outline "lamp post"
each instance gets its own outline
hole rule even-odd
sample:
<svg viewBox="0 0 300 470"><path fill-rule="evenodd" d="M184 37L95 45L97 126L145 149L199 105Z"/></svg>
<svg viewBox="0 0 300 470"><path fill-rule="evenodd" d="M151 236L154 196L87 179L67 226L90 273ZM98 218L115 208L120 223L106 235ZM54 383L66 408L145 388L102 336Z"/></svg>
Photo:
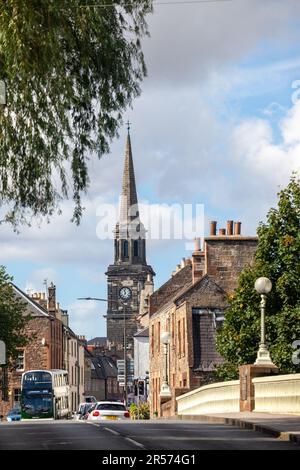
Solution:
<svg viewBox="0 0 300 470"><path fill-rule="evenodd" d="M132 296L132 292L130 288L126 286L120 288L119 293L119 297L122 303L123 307L123 348L124 354L123 352L124 368L124 403L127 408L127 389L128 385L127 368L127 341L126 334L127 336L126 325L126 310L127 302L131 300ZM119 302L115 300L109 299L90 297L85 297L83 298L78 298L78 300L90 300L107 302L111 302L119 305Z"/></svg>
<svg viewBox="0 0 300 470"><path fill-rule="evenodd" d="M275 367L271 359L265 340L265 320L266 302L266 298L267 294L271 292L272 287L272 283L267 277L261 277L256 280L255 285L255 289L261 296L260 308L261 310L261 338L256 360L254 365L266 365Z"/></svg>
<svg viewBox="0 0 300 470"><path fill-rule="evenodd" d="M171 397L171 393L169 385L168 372L168 347L170 339L170 333L168 332L164 332L163 334L162 332L160 339L164 346L164 373L162 386L160 392L160 397L163 398L169 398Z"/></svg>
<svg viewBox="0 0 300 470"><path fill-rule="evenodd" d="M6 85L5 81L1 80L0 81L0 105L6 106Z"/></svg>

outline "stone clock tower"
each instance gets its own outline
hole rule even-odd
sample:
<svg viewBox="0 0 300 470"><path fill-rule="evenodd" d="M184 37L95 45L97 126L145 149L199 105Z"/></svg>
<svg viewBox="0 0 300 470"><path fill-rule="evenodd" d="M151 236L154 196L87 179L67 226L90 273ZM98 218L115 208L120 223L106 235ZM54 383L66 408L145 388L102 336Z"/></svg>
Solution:
<svg viewBox="0 0 300 470"><path fill-rule="evenodd" d="M155 274L151 266L146 263L146 251L145 228L140 220L132 154L129 128L126 142L125 159L120 207L119 220L116 226L114 242L114 263L108 266L107 272L108 292L107 329L107 339L109 344L114 345L120 350L124 349L124 330L125 334L128 356L133 357L133 335L137 332L138 323L136 318L139 313L140 301L140 296L146 281L150 282ZM129 300L123 299L122 292L130 291ZM124 287L130 288L124 291Z"/></svg>

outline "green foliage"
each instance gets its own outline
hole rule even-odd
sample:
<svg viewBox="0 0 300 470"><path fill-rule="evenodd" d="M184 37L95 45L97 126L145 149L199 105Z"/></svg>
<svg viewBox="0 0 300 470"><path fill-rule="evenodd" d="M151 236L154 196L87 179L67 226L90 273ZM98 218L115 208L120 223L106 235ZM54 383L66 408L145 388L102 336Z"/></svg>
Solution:
<svg viewBox="0 0 300 470"><path fill-rule="evenodd" d="M230 364L232 363L225 362L224 364L218 365L215 374L215 378L216 376L218 380L223 381L227 381L236 380L239 378L238 367L234 364Z"/></svg>
<svg viewBox="0 0 300 470"><path fill-rule="evenodd" d="M147 420L145 419L150 419L150 410L149 403L145 402L141 402L139 406L138 406L134 403L131 404L129 409L130 413L131 419L142 419Z"/></svg>
<svg viewBox="0 0 300 470"><path fill-rule="evenodd" d="M260 223L258 230L259 241L253 267L247 267L241 274L239 278L238 287L233 294L229 295L229 307L226 313L224 325L217 338L217 349L225 359L226 364L217 369L217 377L231 379L233 375L230 371L240 365L254 362L260 340L260 297L254 289L255 280L261 276L267 276L272 282L273 288L267 299L266 330L266 340L268 344L273 362L277 365L282 373L300 372L300 366L292 364L292 341L300 339L300 238L300 181L294 174L287 187L279 192L278 208L270 208L266 223Z"/></svg>
<svg viewBox="0 0 300 470"><path fill-rule="evenodd" d="M146 73L146 69L140 41L147 34L146 14L152 11L152 0L116 0L101 0L101 7L92 6L95 2L84 0L8 0L0 2L0 80L5 80L7 88L7 107L0 110L0 203L9 207L3 219L16 225L28 221L31 215L49 216L59 207L59 202L71 192L75 204L73 220L79 223L82 214L81 195L88 187L89 180L87 164L89 158L108 152L111 139L117 135L118 128L122 122L122 114L140 92L140 83Z"/></svg>
<svg viewBox="0 0 300 470"><path fill-rule="evenodd" d="M25 314L26 305L20 299L15 296L11 283L12 278L7 274L4 267L0 265L0 340L5 341L6 346L7 357L10 363L18 356L18 348L24 347L28 343L28 339L24 331L26 325L30 318L30 316Z"/></svg>

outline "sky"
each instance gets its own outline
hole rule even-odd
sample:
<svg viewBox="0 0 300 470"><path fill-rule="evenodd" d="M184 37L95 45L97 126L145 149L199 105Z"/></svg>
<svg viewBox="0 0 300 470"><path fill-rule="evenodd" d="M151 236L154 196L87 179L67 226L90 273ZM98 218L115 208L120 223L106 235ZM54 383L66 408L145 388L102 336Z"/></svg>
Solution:
<svg viewBox="0 0 300 470"><path fill-rule="evenodd" d="M131 122L131 137L139 201L147 208L153 208L164 218L168 216L172 204L202 205L204 209L205 234L210 220L217 220L220 228L230 219L241 220L243 235L255 235L258 223L265 220L269 207L276 205L276 193L287 184L292 172L299 170L300 160L300 0L238 0L184 4L179 1L174 4L157 4L148 20L150 36L142 42L149 75L142 84L142 93L123 117ZM70 326L78 334L86 335L87 339L97 336L106 336L105 303L79 300L78 297L106 297L106 268L113 260L113 240L99 237L102 208L109 204L117 204L120 193L127 130L125 124L112 144L110 154L90 163L91 182L88 194L84 199L85 212L80 227L71 223L72 203L64 202L62 216L54 215L49 225L42 221L15 234L10 227L0 226L0 263L5 265L19 287L27 292L43 292L47 283L54 282L57 288L57 299L70 316ZM156 273L155 288L166 281L182 258L191 256L191 239L175 239L172 235L169 239L147 240L147 259ZM189 218L196 221L194 212Z"/></svg>

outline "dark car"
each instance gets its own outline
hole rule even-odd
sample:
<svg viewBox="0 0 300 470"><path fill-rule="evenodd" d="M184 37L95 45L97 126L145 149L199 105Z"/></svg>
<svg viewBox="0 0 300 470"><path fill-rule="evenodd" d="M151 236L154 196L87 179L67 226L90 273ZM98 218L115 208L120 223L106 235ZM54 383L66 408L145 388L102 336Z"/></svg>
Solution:
<svg viewBox="0 0 300 470"><path fill-rule="evenodd" d="M85 396L84 399L85 399L85 403L97 403L97 398L96 400L95 396Z"/></svg>
<svg viewBox="0 0 300 470"><path fill-rule="evenodd" d="M21 409L19 408L12 408L8 413L6 418L8 422L16 421L20 421L21 419Z"/></svg>
<svg viewBox="0 0 300 470"><path fill-rule="evenodd" d="M74 416L76 420L80 420L87 419L88 414L96 405L96 403L87 403L85 402L80 404Z"/></svg>

